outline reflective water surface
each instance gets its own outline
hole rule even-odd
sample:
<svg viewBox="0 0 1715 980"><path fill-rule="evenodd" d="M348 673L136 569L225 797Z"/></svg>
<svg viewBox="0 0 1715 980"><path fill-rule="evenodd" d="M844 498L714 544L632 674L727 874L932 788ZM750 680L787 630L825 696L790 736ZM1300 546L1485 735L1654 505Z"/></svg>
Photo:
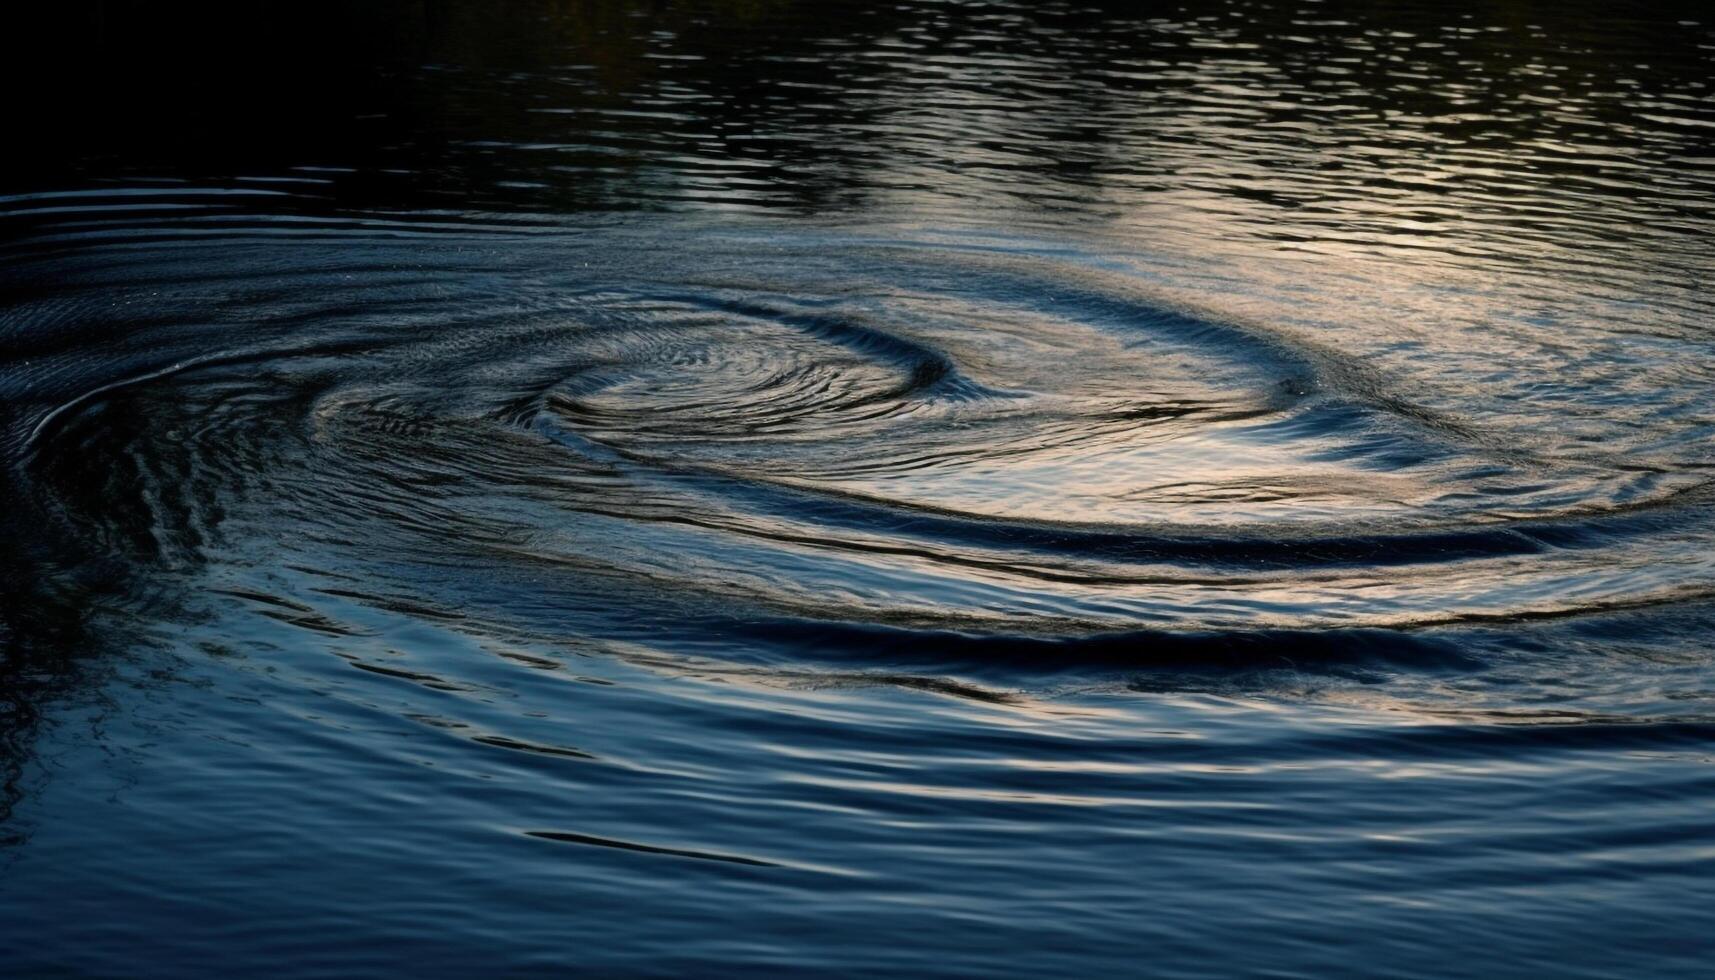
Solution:
<svg viewBox="0 0 1715 980"><path fill-rule="evenodd" d="M912 975L1706 975L1715 949L1715 299L1715 30L1694 5L1257 3L528 2L503 11L457 0L220 17L92 3L50 16L0 198L0 959L19 975L466 975L900 972Z"/></svg>

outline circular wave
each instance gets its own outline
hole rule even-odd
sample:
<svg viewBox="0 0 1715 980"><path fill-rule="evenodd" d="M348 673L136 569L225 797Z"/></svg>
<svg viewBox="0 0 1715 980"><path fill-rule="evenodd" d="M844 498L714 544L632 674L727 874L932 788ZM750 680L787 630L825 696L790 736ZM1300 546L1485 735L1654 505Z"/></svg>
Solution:
<svg viewBox="0 0 1715 980"><path fill-rule="evenodd" d="M1715 579L1705 481L1694 464L1706 434L1682 418L1650 426L1593 400L1581 424L1607 411L1609 429L1570 448L1507 420L1506 408L1545 379L1525 368L1550 340L1512 334L1486 377L1366 323L1197 313L1177 291L1110 255L1021 243L716 231L686 225L668 229L478 229L402 238L383 228L330 230L318 248L239 233L218 240L132 241L16 263L1 331L14 350L7 433L21 496L91 553L194 567L275 563L423 597L429 605L524 623L574 615L637 627L673 615L735 623L825 621L962 632L1048 635L1394 627L1610 609L1702 595Z"/></svg>

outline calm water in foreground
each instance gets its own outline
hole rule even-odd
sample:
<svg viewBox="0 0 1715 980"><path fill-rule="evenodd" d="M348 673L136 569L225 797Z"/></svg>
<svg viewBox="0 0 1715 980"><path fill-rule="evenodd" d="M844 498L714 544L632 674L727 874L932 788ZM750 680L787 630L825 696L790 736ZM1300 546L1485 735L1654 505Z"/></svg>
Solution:
<svg viewBox="0 0 1715 980"><path fill-rule="evenodd" d="M428 3L326 21L269 6L214 22L92 2L50 24L0 184L0 965L6 976L468 976L788 973L1710 977L1715 964L1715 17L1667 4L1231 2L1186 6L988 2Z"/></svg>

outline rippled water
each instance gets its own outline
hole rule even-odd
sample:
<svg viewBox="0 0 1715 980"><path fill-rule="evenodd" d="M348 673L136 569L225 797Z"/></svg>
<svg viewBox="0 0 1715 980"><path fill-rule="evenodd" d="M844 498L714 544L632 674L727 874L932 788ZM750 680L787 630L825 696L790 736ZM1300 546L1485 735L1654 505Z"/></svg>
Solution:
<svg viewBox="0 0 1715 980"><path fill-rule="evenodd" d="M93 123L9 161L0 208L0 556L0 955L23 975L840 973L1254 975L1708 974L1715 898L1715 329L1715 35L1694 8L1225 3L1208 9L914 1L896 5L759 3L421 4L352 28L327 77L282 71L320 21L263 23L276 40L184 62L175 22L102 20L94 43L112 62L48 104ZM124 37L164 46L147 71Z"/></svg>

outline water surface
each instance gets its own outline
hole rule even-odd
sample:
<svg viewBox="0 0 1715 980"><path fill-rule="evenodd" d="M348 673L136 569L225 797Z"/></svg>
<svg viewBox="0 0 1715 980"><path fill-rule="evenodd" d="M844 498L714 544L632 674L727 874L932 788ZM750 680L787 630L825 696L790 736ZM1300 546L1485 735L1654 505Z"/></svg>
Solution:
<svg viewBox="0 0 1715 980"><path fill-rule="evenodd" d="M0 557L0 955L19 975L901 973L916 975L1707 975L1715 896L1715 519L1714 34L1693 7L1228 3L1196 6L910 3L383 4L354 13L259 10L256 25L94 4L57 15L34 79L45 97L18 118L0 206Z"/></svg>

